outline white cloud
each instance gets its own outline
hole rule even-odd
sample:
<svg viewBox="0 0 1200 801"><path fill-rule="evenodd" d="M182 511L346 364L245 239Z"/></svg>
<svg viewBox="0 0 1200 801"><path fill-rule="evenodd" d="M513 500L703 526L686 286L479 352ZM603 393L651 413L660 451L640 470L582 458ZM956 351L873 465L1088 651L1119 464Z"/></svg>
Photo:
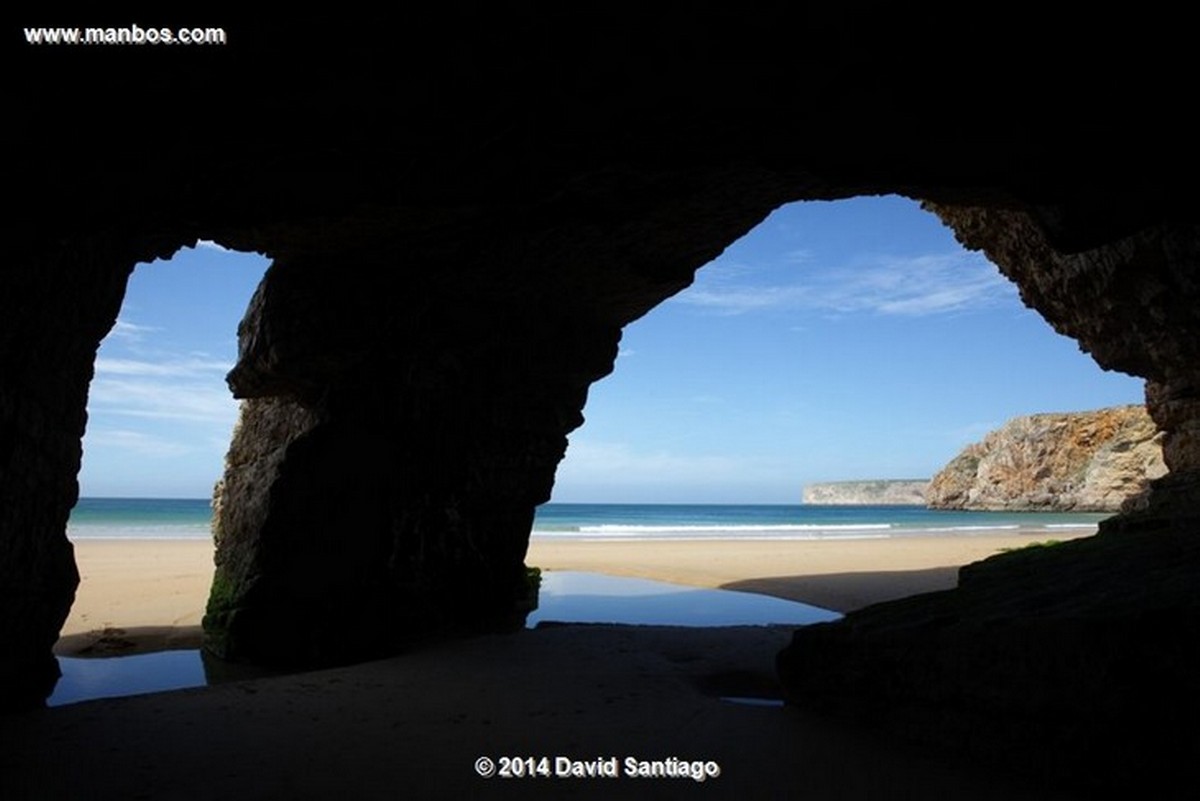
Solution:
<svg viewBox="0 0 1200 801"><path fill-rule="evenodd" d="M675 486L731 483L742 484L776 476L775 468L736 456L673 453L665 450L640 451L625 443L596 441L572 437L566 456L558 472L558 481L579 483L631 484L669 484Z"/></svg>
<svg viewBox="0 0 1200 801"><path fill-rule="evenodd" d="M107 336L128 341L140 341L144 334L161 330L155 327L136 324L122 318L118 318Z"/></svg>
<svg viewBox="0 0 1200 801"><path fill-rule="evenodd" d="M1016 289L980 254L964 252L911 257L881 257L864 266L848 267L816 273L799 268L799 281L793 284L756 286L741 281L742 270L719 273L698 281L693 288L679 295L673 300L727 314L737 314L770 309L807 309L845 314L860 313L901 316L927 316L987 307L1017 298Z"/></svg>
<svg viewBox="0 0 1200 801"><path fill-rule="evenodd" d="M126 376L186 377L204 377L205 381L213 374L223 375L233 368L233 363L198 356L192 356L163 362L153 362L141 360L101 357L96 358L95 367L97 376L119 375Z"/></svg>
<svg viewBox="0 0 1200 801"><path fill-rule="evenodd" d="M862 271L856 280L852 280L839 297L834 291L830 296L848 310L872 310L885 314L921 316L989 306L1003 300L1016 298L1016 289L997 269L979 253L942 254L910 258L890 258L882 261L878 266Z"/></svg>
<svg viewBox="0 0 1200 801"><path fill-rule="evenodd" d="M165 458L177 457L188 453L189 448L180 442L167 440L143 432L123 429L105 429L103 430L88 430L85 442L85 449L100 448L130 452L143 457Z"/></svg>
<svg viewBox="0 0 1200 801"><path fill-rule="evenodd" d="M777 502L794 494L793 468L765 457L737 455L690 454L658 449L644 451L626 443L597 441L572 436L567 455L556 472L554 498L559 501L594 502L670 503Z"/></svg>
<svg viewBox="0 0 1200 801"><path fill-rule="evenodd" d="M199 240L196 245L197 248L203 248L215 250L219 252L231 252L230 249L210 240Z"/></svg>
<svg viewBox="0 0 1200 801"><path fill-rule="evenodd" d="M712 289L698 288L686 291L672 299L688 304L709 308L725 314L738 314L769 309L806 306L806 297L809 293L804 287L770 286L763 287L717 288Z"/></svg>
<svg viewBox="0 0 1200 801"><path fill-rule="evenodd" d="M97 378L92 384L89 395L89 414L98 413L142 418L205 422L231 427L237 415L237 404L223 383L214 380L205 382L164 382L151 379L133 379Z"/></svg>

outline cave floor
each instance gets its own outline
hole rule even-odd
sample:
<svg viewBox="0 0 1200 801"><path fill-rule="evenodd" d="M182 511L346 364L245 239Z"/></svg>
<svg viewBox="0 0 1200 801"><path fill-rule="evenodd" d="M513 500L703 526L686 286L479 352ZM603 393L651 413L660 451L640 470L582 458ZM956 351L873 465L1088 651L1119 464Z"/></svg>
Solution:
<svg viewBox="0 0 1200 801"><path fill-rule="evenodd" d="M292 799L497 798L915 798L1030 799L1058 797L1001 777L775 704L732 702L724 697L776 698L773 657L790 639L791 627L674 628L653 626L557 625L522 632L437 643L400 657L349 667L156 694L87 702L0 719L0 796L6 799L63 798L113 799L288 798ZM559 755L580 762L615 757L622 771L626 759L716 762L721 775L699 783L689 778L482 778L475 762L485 756L492 760L546 756L552 775Z"/></svg>

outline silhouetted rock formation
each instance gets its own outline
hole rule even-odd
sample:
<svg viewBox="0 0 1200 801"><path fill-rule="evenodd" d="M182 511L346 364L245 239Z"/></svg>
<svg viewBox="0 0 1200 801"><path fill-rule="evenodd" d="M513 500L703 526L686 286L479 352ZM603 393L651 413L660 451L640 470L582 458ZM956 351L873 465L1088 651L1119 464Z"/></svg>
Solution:
<svg viewBox="0 0 1200 801"><path fill-rule="evenodd" d="M14 192L0 309L0 698L6 709L39 704L54 670L49 651L78 581L63 528L76 494L86 394L97 344L113 324L131 266L204 238L274 259L243 325L232 390L249 401L230 455L219 524L218 572L208 623L214 649L260 659L322 663L364 656L366 631L383 631L386 648L423 631L501 625L520 611L521 564L534 505L548 496L566 433L578 425L589 384L611 369L621 328L688 284L694 271L784 201L894 192L927 200L969 247L985 249L1039 312L1107 367L1142 375L1169 469L1134 515L1104 528L1103 537L1195 530L1200 502L1200 251L1191 109L1170 77L1191 75L1190 43L1156 19L1116 18L1121 42L1151 35L1156 48L1138 60L1073 57L1069 44L1107 42L1109 33L990 18L988 34L1012 49L1007 60L939 24L910 26L912 9L804 13L733 9L488 4L446 8L417 25L368 27L353 15L228 28L228 47L19 47L11 65L8 182ZM852 616L821 644L831 666L857 625ZM980 730L1002 732L1002 704L979 711ZM955 640L965 666L991 628ZM1088 686L1098 699L1127 689L1111 675ZM947 695L961 678L948 655L938 685ZM969 77L970 97L948 91L941 75ZM1189 606L1174 608L1175 632L1195 625ZM794 689L812 683L800 667L785 674ZM1062 592L1086 596L1092 588L1067 582ZM881 707L897 698L870 690ZM1152 146L1135 145L1152 128Z"/></svg>
<svg viewBox="0 0 1200 801"><path fill-rule="evenodd" d="M1147 489L1149 482L1167 473L1162 457L1161 436L1143 406L1125 406L1086 412L1034 415L1017 418L988 434L982 442L969 445L932 479L926 496L930 508L990 510L1114 511Z"/></svg>
<svg viewBox="0 0 1200 801"><path fill-rule="evenodd" d="M1155 777L1168 789L1161 797L1190 797L1183 777L1200 744L1193 725L1200 708L1200 608L1195 589L1200 579L1200 543L1193 526L1151 533L1107 531L1096 537L1020 549L960 569L959 588L881 604L848 614L841 622L801 628L777 662L791 702L899 734L923 744L963 754L1019 776L1052 781L1089 797L1128 797Z"/></svg>

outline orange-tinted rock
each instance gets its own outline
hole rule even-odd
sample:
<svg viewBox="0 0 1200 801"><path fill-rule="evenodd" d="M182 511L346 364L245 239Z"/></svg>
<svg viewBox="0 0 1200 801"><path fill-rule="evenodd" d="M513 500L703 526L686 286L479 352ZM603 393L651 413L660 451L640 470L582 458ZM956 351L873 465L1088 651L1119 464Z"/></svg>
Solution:
<svg viewBox="0 0 1200 801"><path fill-rule="evenodd" d="M1160 433L1144 407L1131 405L1086 412L1034 415L1017 418L987 435L982 442L968 446L930 481L926 501L931 508L992 510L1117 511L1126 501L1147 489L1150 481L1166 474Z"/></svg>

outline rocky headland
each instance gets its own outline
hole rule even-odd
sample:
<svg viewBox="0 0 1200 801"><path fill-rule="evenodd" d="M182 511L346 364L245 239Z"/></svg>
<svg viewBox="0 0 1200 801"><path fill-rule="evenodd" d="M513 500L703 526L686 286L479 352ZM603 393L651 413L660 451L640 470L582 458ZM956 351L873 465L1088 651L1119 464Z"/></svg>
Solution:
<svg viewBox="0 0 1200 801"><path fill-rule="evenodd" d="M929 482L925 479L906 480L872 480L828 482L804 485L802 503L812 505L925 505L925 492Z"/></svg>
<svg viewBox="0 0 1200 801"><path fill-rule="evenodd" d="M1167 474L1162 451L1162 436L1142 405L1131 405L1083 412L1038 414L1016 418L986 436L983 441L968 446L932 479L926 493L930 508L984 510L1118 511L1127 500L1139 496L1152 480Z"/></svg>

